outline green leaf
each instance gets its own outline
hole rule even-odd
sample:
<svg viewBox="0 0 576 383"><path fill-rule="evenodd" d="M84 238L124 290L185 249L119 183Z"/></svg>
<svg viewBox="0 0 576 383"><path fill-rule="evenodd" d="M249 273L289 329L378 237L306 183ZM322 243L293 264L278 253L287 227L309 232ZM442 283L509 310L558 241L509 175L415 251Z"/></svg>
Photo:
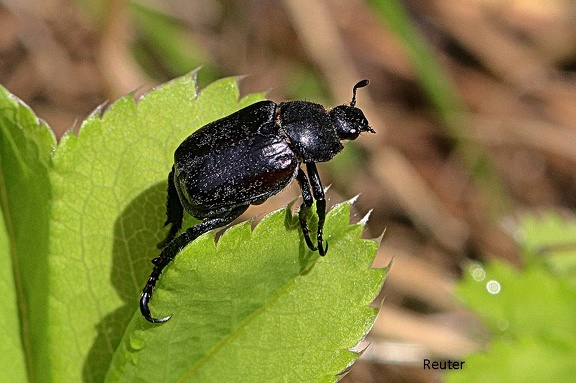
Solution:
<svg viewBox="0 0 576 383"><path fill-rule="evenodd" d="M466 358L466 369L448 374L448 382L511 382L572 381L576 372L576 322L576 286L573 273L569 273L565 263L560 263L558 257L574 255L572 254L554 254L555 260L543 255L541 250L547 246L562 244L573 244L576 239L574 223L564 221L555 214L547 214L542 217L525 216L521 221L520 228L523 253L526 264L520 271L501 261L493 261L484 267L477 264L471 264L465 279L460 283L458 294L467 306L477 313L492 332L492 338L487 352L477 353Z"/></svg>
<svg viewBox="0 0 576 383"><path fill-rule="evenodd" d="M185 248L163 275L151 305L152 312L160 316L173 314L172 320L162 325L151 325L136 313L116 354L107 381L111 382L150 381L231 382L272 382L277 381L332 382L337 380L337 375L355 360L358 355L350 350L364 337L374 321L377 310L368 306L381 288L385 271L370 268L377 248L377 241L359 239L363 229L363 224L349 225L349 202L335 207L328 215L326 225L330 250L327 256L322 258L307 249L301 236L297 217L293 217L289 207L277 211L263 219L252 232L249 222L229 228L215 246L213 232L201 237Z"/></svg>
<svg viewBox="0 0 576 383"><path fill-rule="evenodd" d="M47 316L48 240L48 229L51 189L48 178L50 155L55 146L55 140L50 130L36 118L27 106L0 86L0 202L2 218L0 225L0 277L1 284L0 305L2 309L3 324L0 339L0 381L50 381L50 371L45 334L48 326Z"/></svg>
<svg viewBox="0 0 576 383"><path fill-rule="evenodd" d="M201 94L196 94L195 75L183 77L163 85L146 95L136 103L130 94L113 103L103 114L95 113L84 122L77 137L69 133L63 138L54 156L51 178L53 192L50 258L51 275L50 314L51 326L49 336L55 381L102 381L112 356L137 305L137 299L151 269L150 259L157 255L156 244L164 234L162 226L165 215L165 181L173 160L173 152L182 140L202 125L233 112L261 97L257 95L238 101L238 90L235 78L222 79L205 88Z"/></svg>
<svg viewBox="0 0 576 383"><path fill-rule="evenodd" d="M574 283L576 283L576 221L573 217L565 218L554 212L549 212L540 216L532 215L525 215L522 219L518 234L522 238L524 253L528 259L536 261L540 259L555 272L567 277Z"/></svg>
<svg viewBox="0 0 576 383"><path fill-rule="evenodd" d="M497 335L516 338L526 335L539 336L549 339L561 340L566 339L566 334L576 334L576 321L566 320L561 318L576 317L576 290L566 280L551 273L546 269L537 265L527 265L525 269L520 271L501 261L492 261L489 265L482 267L476 264L472 265L468 276L459 287L458 293L481 317ZM500 291L494 294L489 291L495 292L496 282L500 287Z"/></svg>
<svg viewBox="0 0 576 383"><path fill-rule="evenodd" d="M4 321L2 334L0 336L0 352L3 356L0 360L0 380L5 381L25 381L27 374L25 362L26 352L21 341L20 334L19 311L17 299L18 292L16 289L15 279L12 270L11 247L12 243L5 224L5 220L3 218L0 222L0 288L2 292L0 296L0 305L3 309L2 314Z"/></svg>
<svg viewBox="0 0 576 383"><path fill-rule="evenodd" d="M489 353L480 353L467 358L463 370L448 372L446 381L451 383L466 382L477 382L506 383L517 382L521 383L562 382L572 382L576 373L576 367L574 363L574 350L551 342L543 342L541 338L523 337L514 342L503 340L497 340L491 343Z"/></svg>

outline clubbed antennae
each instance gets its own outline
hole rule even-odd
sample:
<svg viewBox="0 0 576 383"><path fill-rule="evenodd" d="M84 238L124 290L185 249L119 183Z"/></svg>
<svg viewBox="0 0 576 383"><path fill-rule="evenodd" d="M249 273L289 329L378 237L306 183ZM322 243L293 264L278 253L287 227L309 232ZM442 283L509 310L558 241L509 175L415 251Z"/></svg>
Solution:
<svg viewBox="0 0 576 383"><path fill-rule="evenodd" d="M358 88L361 88L366 86L369 84L369 80L365 79L366 80L359 81L353 88L353 97L350 104L351 107L354 107L356 103L356 93Z"/></svg>

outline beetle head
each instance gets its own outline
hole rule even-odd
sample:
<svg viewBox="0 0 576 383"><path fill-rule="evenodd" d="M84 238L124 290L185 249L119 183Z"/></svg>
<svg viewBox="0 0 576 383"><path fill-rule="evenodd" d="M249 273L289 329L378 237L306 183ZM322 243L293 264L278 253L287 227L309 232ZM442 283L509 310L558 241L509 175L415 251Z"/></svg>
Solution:
<svg viewBox="0 0 576 383"><path fill-rule="evenodd" d="M362 80L355 85L353 89L353 96L350 105L341 105L334 108L329 112L331 119L340 140L355 140L362 132L366 132L376 133L370 126L361 109L355 107L356 101L356 93L358 88L364 87L369 84L369 80Z"/></svg>

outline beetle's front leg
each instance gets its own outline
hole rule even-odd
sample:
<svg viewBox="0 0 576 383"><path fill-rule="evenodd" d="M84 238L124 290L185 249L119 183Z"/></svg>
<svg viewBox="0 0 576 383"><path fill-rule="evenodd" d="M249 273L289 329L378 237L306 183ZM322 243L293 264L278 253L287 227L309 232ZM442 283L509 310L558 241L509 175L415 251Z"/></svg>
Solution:
<svg viewBox="0 0 576 383"><path fill-rule="evenodd" d="M156 246L160 249L162 249L174 239L181 228L183 219L183 207L180 201L174 182L174 167L173 165L168 177L167 199L166 208L166 213L167 219L164 226L171 224L167 237Z"/></svg>
<svg viewBox="0 0 576 383"><path fill-rule="evenodd" d="M326 213L326 204L324 191L321 182L315 163L309 162L311 163L306 163L306 166L312 189L313 196L316 201L316 207L318 218L317 240L318 244L318 250L320 255L323 256L328 252L328 244L326 241L326 247L323 246L323 230Z"/></svg>
<svg viewBox="0 0 576 383"><path fill-rule="evenodd" d="M151 300L153 291L158 280L163 270L186 245L201 235L209 231L229 224L247 210L248 205L235 208L227 215L223 217L208 219L194 226L189 228L183 233L174 239L164 248L159 256L151 261L155 266L141 294L140 303L140 309L142 314L146 320L152 323L160 323L165 322L171 318L171 316L160 318L156 318L152 317L149 307L149 301Z"/></svg>
<svg viewBox="0 0 576 383"><path fill-rule="evenodd" d="M318 250L313 244L310 237L310 231L307 225L307 220L309 215L310 209L313 203L313 198L310 190L310 186L307 178L303 170L299 168L296 178L301 188L302 195L303 201L299 209L299 221L304 238L307 245L310 250L314 251Z"/></svg>

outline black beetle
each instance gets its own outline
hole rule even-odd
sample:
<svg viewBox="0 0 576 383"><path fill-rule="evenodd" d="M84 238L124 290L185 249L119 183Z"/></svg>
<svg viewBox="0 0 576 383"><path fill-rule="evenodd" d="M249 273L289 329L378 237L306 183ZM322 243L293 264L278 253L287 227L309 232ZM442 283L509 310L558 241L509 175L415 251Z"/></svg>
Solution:
<svg viewBox="0 0 576 383"><path fill-rule="evenodd" d="M262 101L246 107L228 116L208 124L187 137L176 150L174 155L175 161L168 178L167 207L167 218L165 225L171 224L167 238L157 246L162 249L161 254L151 262L155 265L140 298L140 310L146 320L153 323L165 322L172 317L152 318L148 305L157 281L163 270L187 244L208 231L227 225L242 214L252 204L259 204L284 189L295 177L301 188L303 201L299 211L299 221L307 247L324 257L329 245L323 246L323 229L326 211L325 195L315 163L328 161L343 149L342 140L355 140L362 132L376 133L369 125L361 109L355 107L357 89L368 85L369 80L362 80L353 87L353 95L350 105L341 105L329 110L319 104L305 101L293 101L277 104L272 101ZM313 245L307 225L307 220L314 198L318 217L317 248ZM184 210L202 221L176 237L181 228ZM306 166L308 178L300 166L303 162Z"/></svg>

